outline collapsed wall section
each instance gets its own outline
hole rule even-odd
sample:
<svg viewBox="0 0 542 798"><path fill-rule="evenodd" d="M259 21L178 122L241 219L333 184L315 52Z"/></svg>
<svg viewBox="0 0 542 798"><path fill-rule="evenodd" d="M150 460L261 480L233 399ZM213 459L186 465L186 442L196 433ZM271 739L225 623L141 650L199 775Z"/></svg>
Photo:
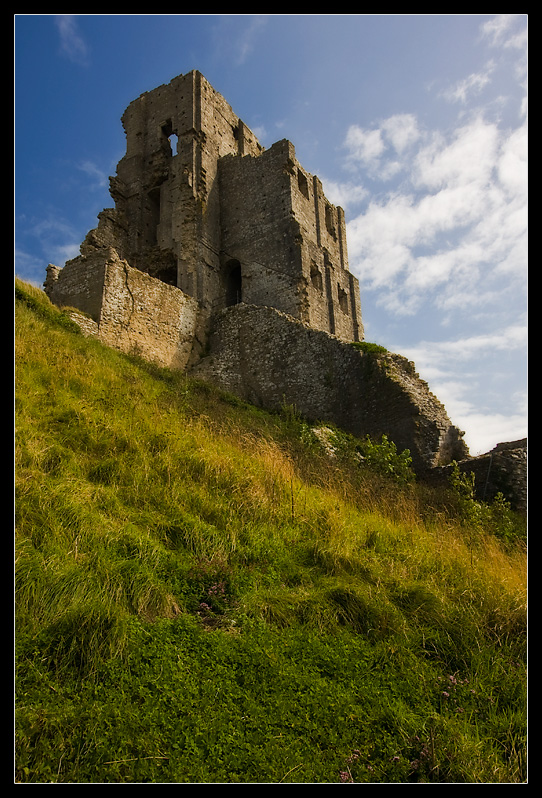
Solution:
<svg viewBox="0 0 542 798"><path fill-rule="evenodd" d="M500 493L510 502L512 509L525 514L527 510L527 438L515 441L497 444L490 452L474 457L470 457L456 462L460 472L474 475L474 490L478 500L490 502ZM453 465L449 464L432 470L429 476L430 482L435 485L448 484L453 471Z"/></svg>
<svg viewBox="0 0 542 798"><path fill-rule="evenodd" d="M326 332L315 330L277 310L241 304L223 311L215 319L208 355L191 371L196 376L206 379L253 404L272 410L279 410L286 405L293 405L302 416L311 421L332 423L360 438L368 434L377 439L384 433L401 449L409 448L415 469L419 472L467 455L461 432L452 425L442 405L415 372L412 363L397 355L368 355Z"/></svg>

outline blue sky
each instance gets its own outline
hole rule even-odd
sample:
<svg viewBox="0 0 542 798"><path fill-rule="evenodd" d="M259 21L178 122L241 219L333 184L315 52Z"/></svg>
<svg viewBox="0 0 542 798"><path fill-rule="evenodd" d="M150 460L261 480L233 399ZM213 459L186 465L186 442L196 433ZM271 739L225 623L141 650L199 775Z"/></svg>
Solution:
<svg viewBox="0 0 542 798"><path fill-rule="evenodd" d="M107 184L126 148L120 117L131 100L182 73L198 68L265 145L289 138L303 167L321 178L328 198L346 210L350 270L359 277L365 337L409 358L464 434L472 455L487 451L499 442L525 437L527 430L527 15L396 15L15 15L15 273L41 286L48 262L60 265L76 255L87 232L96 226L98 212L113 205Z"/></svg>

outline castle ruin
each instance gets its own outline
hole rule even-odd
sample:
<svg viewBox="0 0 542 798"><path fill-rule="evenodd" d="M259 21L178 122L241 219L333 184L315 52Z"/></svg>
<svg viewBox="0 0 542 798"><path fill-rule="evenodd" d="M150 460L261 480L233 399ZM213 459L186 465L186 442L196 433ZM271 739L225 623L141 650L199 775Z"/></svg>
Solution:
<svg viewBox="0 0 542 798"><path fill-rule="evenodd" d="M98 229L91 231L81 247L81 257L90 258L110 246L122 262L168 285L175 286L198 303L198 328L202 336L210 319L222 308L241 303L273 307L313 327L343 339L357 341L363 337L358 282L348 269L344 212L327 201L319 179L308 174L296 160L294 146L284 139L265 151L254 135L199 72L193 71L138 97L126 110L121 120L126 134L126 153L118 164L116 176L110 179L110 191L116 207L100 213ZM88 300L79 296L67 279L77 266L72 262L53 285L50 279L46 286L55 302L65 300L87 312ZM93 298L92 316L100 316L100 298Z"/></svg>
<svg viewBox="0 0 542 798"><path fill-rule="evenodd" d="M80 255L59 268L49 264L44 289L53 303L71 308L83 331L124 352L136 353L162 366L185 370L270 411L290 404L309 420L332 423L360 437L387 435L401 449L410 449L415 468L421 471L469 457L462 435L449 419L444 408L404 357L389 352L376 357L352 345L364 340L358 279L349 271L344 211L326 199L320 180L303 169L290 142L282 139L265 151L254 134L199 72L193 71L138 97L121 116L126 136L126 152L109 184L115 207L103 210L80 247Z"/></svg>

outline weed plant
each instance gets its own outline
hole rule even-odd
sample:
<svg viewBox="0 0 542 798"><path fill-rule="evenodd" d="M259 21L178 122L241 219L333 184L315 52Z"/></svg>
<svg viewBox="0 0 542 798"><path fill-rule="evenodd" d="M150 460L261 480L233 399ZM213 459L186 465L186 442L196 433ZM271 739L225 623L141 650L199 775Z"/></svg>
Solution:
<svg viewBox="0 0 542 798"><path fill-rule="evenodd" d="M397 452L389 441L358 441L335 430L335 452L332 457L296 412L269 414L186 376L113 351L86 337L35 288L16 282L16 563L15 567L16 651L15 781L23 783L521 783L526 780L526 564L523 521L502 501L478 508L463 482L437 491L417 483L407 453Z"/></svg>

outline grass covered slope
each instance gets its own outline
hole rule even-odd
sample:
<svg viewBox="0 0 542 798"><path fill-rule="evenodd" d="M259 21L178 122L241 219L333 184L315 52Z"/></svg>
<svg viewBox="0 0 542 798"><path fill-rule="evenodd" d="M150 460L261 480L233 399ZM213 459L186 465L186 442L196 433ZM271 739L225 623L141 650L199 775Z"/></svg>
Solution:
<svg viewBox="0 0 542 798"><path fill-rule="evenodd" d="M517 541L520 523L505 507L481 508L456 491L433 493L408 477L404 454L335 434L335 456L330 457L312 430L287 407L282 415L269 415L186 377L122 355L80 335L67 316L51 306L41 291L16 283L16 780L20 782L161 782L165 783L520 782L526 779L526 570L524 545Z"/></svg>

